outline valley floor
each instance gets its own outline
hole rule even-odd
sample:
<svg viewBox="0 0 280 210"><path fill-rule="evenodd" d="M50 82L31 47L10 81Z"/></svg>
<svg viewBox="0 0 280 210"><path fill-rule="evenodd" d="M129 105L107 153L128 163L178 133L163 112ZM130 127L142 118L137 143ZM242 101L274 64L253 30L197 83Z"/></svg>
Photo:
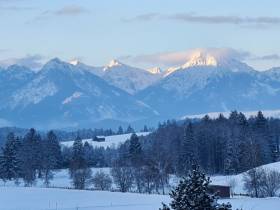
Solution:
<svg viewBox="0 0 280 210"><path fill-rule="evenodd" d="M66 189L44 188L43 180L38 180L35 187L23 187L24 185L22 181L17 187L14 182L8 182L4 183L0 180L0 210L93 210L97 209L107 210L111 209L118 210L158 210L161 206L161 202L169 203L170 199L168 195L154 195L131 193L110 192L98 191L83 191ZM260 198L238 197L233 197L235 198L219 200L224 203L229 202L232 204L234 210L238 208L244 210L278 210L280 206L280 198ZM243 186L243 175L241 174L231 176L211 176L212 184L227 185L233 180L235 180L234 192L238 194L241 193L245 193ZM71 181L69 178L68 170L62 170L54 172L54 178L51 182L51 187L71 187ZM280 162L264 165L263 168L270 170L280 171ZM110 168L92 168L93 174L101 170L109 174ZM171 185L175 186L178 179L173 176L170 181Z"/></svg>
<svg viewBox="0 0 280 210"><path fill-rule="evenodd" d="M85 191L61 189L39 188L17 187L2 187L0 189L0 210L93 210L98 209L107 210L111 209L118 210L158 210L161 205L161 202L169 203L169 196L165 195L152 195L132 193L107 192L95 191ZM262 199L238 197L239 198L220 200L220 202L231 202L233 209L240 208L244 210L275 210L279 209L280 203L280 198L268 198Z"/></svg>

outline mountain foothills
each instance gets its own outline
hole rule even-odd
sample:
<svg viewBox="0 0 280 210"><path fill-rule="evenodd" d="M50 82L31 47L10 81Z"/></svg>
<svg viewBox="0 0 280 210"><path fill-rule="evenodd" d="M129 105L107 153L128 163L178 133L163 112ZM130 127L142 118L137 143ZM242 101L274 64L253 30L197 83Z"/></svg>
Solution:
<svg viewBox="0 0 280 210"><path fill-rule="evenodd" d="M280 108L280 67L261 72L255 70L246 64L234 59L216 57L208 54L196 53L182 66L169 68L165 72L156 67L148 70L132 67L115 60L111 61L107 66L99 67L94 67L75 61L68 63L55 58L46 63L41 70L35 72L25 67L13 65L5 69L0 69L0 126L13 125L24 127L29 127L33 126L46 129L55 128L106 126L110 127L122 124L152 124L168 118L179 118L183 116L212 112L222 112L236 109L241 111L264 110L275 110Z"/></svg>

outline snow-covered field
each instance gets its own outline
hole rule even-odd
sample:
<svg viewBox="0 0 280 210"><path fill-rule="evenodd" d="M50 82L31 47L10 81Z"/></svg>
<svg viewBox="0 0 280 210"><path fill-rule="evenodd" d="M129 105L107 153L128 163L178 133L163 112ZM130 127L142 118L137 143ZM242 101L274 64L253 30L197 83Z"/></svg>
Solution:
<svg viewBox="0 0 280 210"><path fill-rule="evenodd" d="M55 189L39 188L5 187L0 187L0 198L1 202L0 206L0 210L48 210L52 209L62 210L66 209L71 210L89 210L100 209L107 210L105 209L126 210L143 210L141 209L150 210L156 210L159 208L162 201L168 202L168 196L135 194L131 193L119 193L96 191L83 191L73 190Z"/></svg>
<svg viewBox="0 0 280 210"><path fill-rule="evenodd" d="M110 136L106 136L105 138L105 142L98 142L94 141L91 139L82 139L83 143L87 142L94 147L112 147L117 146L121 143L125 142L127 140L131 137L132 133L128 134L116 135ZM61 145L66 147L70 147L73 145L74 141L64 141L66 142L61 142ZM149 134L151 132L140 132L135 134L138 136L145 136Z"/></svg>
<svg viewBox="0 0 280 210"><path fill-rule="evenodd" d="M157 195L152 195L132 193L106 192L96 191L85 191L73 190L38 188L10 187L0 187L0 210L93 210L98 209L107 210L111 209L118 210L157 210L161 206L161 202L169 203L170 201L169 196ZM233 209L240 208L244 210L275 210L279 209L280 203L280 198L270 198L262 199L246 198L238 198L221 200L218 202L231 202Z"/></svg>
<svg viewBox="0 0 280 210"><path fill-rule="evenodd" d="M62 169L64 170L59 170L54 172L54 176L52 180L51 179L50 187L65 187L70 188L73 186L69 177L69 173L67 169ZM110 174L110 168L92 168L92 172L93 176L96 172L100 171L102 171L105 173ZM1 179L0 182L0 187L6 186L10 187L14 187L16 186L14 182L12 181L11 181L4 183ZM39 188L45 187L45 185L41 179L37 179L35 187L41 187ZM18 186L23 187L24 185L23 181L21 180L19 180L20 182ZM91 185L90 187L92 187Z"/></svg>
<svg viewBox="0 0 280 210"><path fill-rule="evenodd" d="M44 188L43 180L38 180L35 187L24 187L23 181L16 187L14 182L10 182L4 183L0 180L0 210L71 210L88 210L101 209L106 210L110 209L121 210L158 210L162 202L169 203L170 199L168 195L152 195L132 193L109 192L93 191L84 191L65 189ZM221 200L218 202L230 202L232 205L234 210L237 208L245 210L276 210L280 209L280 198L263 198L233 197L235 198ZM243 186L243 174L237 174L239 175L225 176L211 176L212 184L223 185L230 185L233 179L237 185L233 188L235 193L245 193ZM59 170L54 173L54 178L51 182L51 187L72 187L71 181L69 178L68 170ZM91 140L82 140L87 141L94 146L101 147L113 146L123 142L130 138L131 134L123 134L125 135L107 136L105 142L94 142ZM274 163L262 166L264 169L280 171L280 162ZM92 168L93 174L101 170L104 172L109 174L110 168ZM178 179L173 176L170 180L171 187L175 185ZM63 142L62 144L67 147L72 145L73 141L69 142ZM148 135L147 131L146 133L137 133L137 135Z"/></svg>
<svg viewBox="0 0 280 210"><path fill-rule="evenodd" d="M85 191L61 189L45 188L42 181L38 180L36 186L31 188L27 187L23 187L23 182L17 188L13 182L4 183L0 181L0 210L67 210L88 210L101 209L105 210L109 209L122 210L156 210L161 206L161 202L169 203L170 199L168 195L152 195L132 193L107 192L95 191ZM244 210L278 210L280 205L280 198L260 198L236 197L231 199L224 199L219 202L229 202L233 205L233 209L240 208ZM242 174L232 176L215 176L211 177L212 183L215 184L228 185L231 180L235 179L236 182L235 193L244 193L243 187ZM51 186L56 187L71 187L71 182L69 178L68 170L62 170L55 172L54 178L51 182ZM276 170L280 172L280 162L264 165L263 168L271 170ZM93 174L100 170L109 173L109 168L92 168ZM175 184L174 180L170 181Z"/></svg>

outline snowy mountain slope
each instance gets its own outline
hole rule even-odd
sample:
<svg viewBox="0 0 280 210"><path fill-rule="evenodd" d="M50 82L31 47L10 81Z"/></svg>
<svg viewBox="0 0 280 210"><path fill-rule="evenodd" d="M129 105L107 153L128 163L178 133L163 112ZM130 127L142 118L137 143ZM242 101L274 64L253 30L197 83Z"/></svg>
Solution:
<svg viewBox="0 0 280 210"><path fill-rule="evenodd" d="M78 68L88 71L100 77L102 77L102 76L104 73L103 68L105 67L98 67L90 66L80 62L81 61L75 60L74 61L70 61L70 65L71 64L77 67Z"/></svg>
<svg viewBox="0 0 280 210"><path fill-rule="evenodd" d="M160 67L155 67L147 69L147 71L153 74L162 74L163 71L162 70Z"/></svg>
<svg viewBox="0 0 280 210"><path fill-rule="evenodd" d="M213 55L209 54L205 54L201 52L195 52L191 57L186 63L181 66L168 68L163 74L165 74L162 76L166 77L171 74L177 71L188 69L193 67L197 68L198 67L206 67L221 68L227 71L236 72L249 72L255 70L246 64L238 61L238 60L226 57L216 57Z"/></svg>
<svg viewBox="0 0 280 210"><path fill-rule="evenodd" d="M25 67L16 65L12 65L6 69L0 69L0 99L3 99L0 104L0 108L4 105L5 101L4 98L9 97L10 93L24 85L34 77L35 73L29 69Z"/></svg>
<svg viewBox="0 0 280 210"><path fill-rule="evenodd" d="M79 126L107 126L111 127L124 123L135 123L141 127L145 124L154 126L160 121L170 118L179 118L185 115L193 115L212 112L225 112L233 110L247 111L258 110L280 110L280 68L276 68L263 72L256 71L247 65L234 59L219 57L210 54L196 53L184 65L177 67L173 67L163 72L158 68L144 70L126 65L114 60L104 67L92 67L75 60L69 63L63 62L58 59L51 60L38 72L34 72L24 67L12 66L4 70L0 70L0 112L1 126L5 124L23 126L50 127L55 128Z"/></svg>
<svg viewBox="0 0 280 210"><path fill-rule="evenodd" d="M131 137L132 133L128 134L116 135L110 136L106 136L105 138L105 142L96 142L91 139L83 139L82 141L83 143L87 142L94 147L104 147L104 148L108 147L112 147L117 146L122 143L123 143ZM73 145L74 141L63 141L65 142L61 142L61 145L66 147L70 147ZM149 132L140 132L135 134L138 136L145 136L151 133Z"/></svg>
<svg viewBox="0 0 280 210"><path fill-rule="evenodd" d="M154 115L154 111L142 102L136 100L126 92L108 84L104 80L88 71L67 63L63 62L58 59L53 59L46 64L33 78L18 89L9 92L9 96L6 100L5 106L2 109L0 118L3 118L13 122L20 126L28 126L57 127L62 126L62 127L85 126L90 124L90 123L106 119L132 121L145 118Z"/></svg>
<svg viewBox="0 0 280 210"><path fill-rule="evenodd" d="M80 62L76 60L74 60L69 63L79 68L90 72L100 77L106 81L110 84L123 90L131 94L134 94L139 91L153 84L161 78L161 71L158 67L146 70L129 66L122 63L116 60L111 60L108 65L101 67L97 67L89 66Z"/></svg>
<svg viewBox="0 0 280 210"><path fill-rule="evenodd" d="M103 69L104 73L102 77L105 80L110 84L115 86L131 94L134 94L139 91L147 87L156 82L160 79L160 75L159 74L155 74L142 69L136 68L123 64L118 61L114 60L113 60Z"/></svg>
<svg viewBox="0 0 280 210"><path fill-rule="evenodd" d="M265 77L263 79L269 80L273 82L279 82L280 80L280 67L276 67L274 68L273 68L263 72L263 74Z"/></svg>
<svg viewBox="0 0 280 210"><path fill-rule="evenodd" d="M196 57L197 60L193 60L189 61L184 65L178 68L174 68L167 73L161 81L139 92L136 96L152 107L156 108L161 115L168 117L179 117L186 114L190 115L211 112L217 112L235 110L249 111L254 110L270 110L279 109L280 97L280 80L276 80L266 72L259 72L254 70L245 64L235 60L214 60L214 58Z"/></svg>

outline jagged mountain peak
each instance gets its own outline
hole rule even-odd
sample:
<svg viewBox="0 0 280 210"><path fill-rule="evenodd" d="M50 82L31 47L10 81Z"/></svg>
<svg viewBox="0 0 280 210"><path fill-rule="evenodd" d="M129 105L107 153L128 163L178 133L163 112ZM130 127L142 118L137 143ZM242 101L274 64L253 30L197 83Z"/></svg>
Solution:
<svg viewBox="0 0 280 210"><path fill-rule="evenodd" d="M50 60L42 67L41 71L43 72L56 71L71 71L73 70L78 71L82 71L79 68L67 62L65 62L61 60L58 58L54 58Z"/></svg>
<svg viewBox="0 0 280 210"><path fill-rule="evenodd" d="M115 59L114 59L112 60L111 60L107 66L105 66L104 70L107 70L111 68L116 67L122 66L125 64L123 64L119 61Z"/></svg>
<svg viewBox="0 0 280 210"><path fill-rule="evenodd" d="M20 65L16 64L12 64L14 65L8 66L6 70L8 71L19 72L31 72L32 70L25 66Z"/></svg>
<svg viewBox="0 0 280 210"><path fill-rule="evenodd" d="M182 64L182 68L187 68L195 66L217 66L219 63L218 58L213 55L203 52L202 52L199 51L192 54L190 59L183 65Z"/></svg>
<svg viewBox="0 0 280 210"><path fill-rule="evenodd" d="M80 64L82 63L77 59L72 59L74 60L70 60L69 63L75 66L79 65Z"/></svg>
<svg viewBox="0 0 280 210"><path fill-rule="evenodd" d="M186 63L181 66L173 67L168 68L164 73L163 76L166 77L179 70L183 70L202 69L200 68L207 69L217 69L221 71L240 72L255 72L255 70L251 67L241 61L234 58L219 54L211 53L200 51L196 51L198 52L193 53L187 61Z"/></svg>
<svg viewBox="0 0 280 210"><path fill-rule="evenodd" d="M162 73L162 71L160 67L155 67L147 69L148 72L152 74L158 74Z"/></svg>
<svg viewBox="0 0 280 210"><path fill-rule="evenodd" d="M51 59L47 62L47 64L50 63L52 64L56 63L57 64L64 63L62 60L57 57L55 57Z"/></svg>

